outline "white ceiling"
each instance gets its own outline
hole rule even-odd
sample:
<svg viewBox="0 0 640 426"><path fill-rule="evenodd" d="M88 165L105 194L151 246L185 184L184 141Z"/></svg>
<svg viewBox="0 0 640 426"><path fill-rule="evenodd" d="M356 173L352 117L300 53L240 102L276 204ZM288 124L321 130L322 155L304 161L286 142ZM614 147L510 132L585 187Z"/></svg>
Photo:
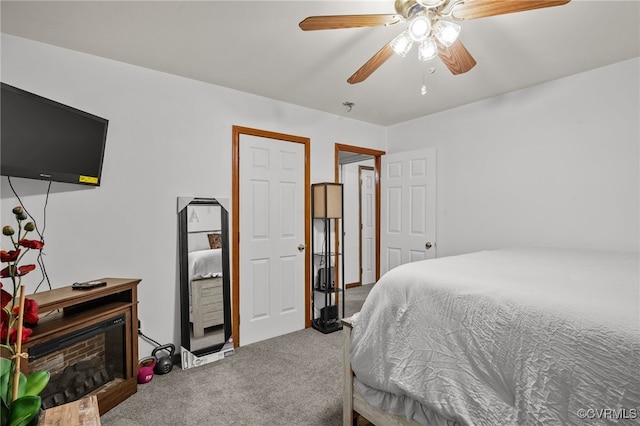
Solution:
<svg viewBox="0 0 640 426"><path fill-rule="evenodd" d="M6 33L202 81L376 124L387 126L511 91L640 56L640 2L574 0L566 5L463 22L460 39L479 64L469 72L454 77L437 58L426 65L417 60L415 48L403 59L394 55L363 83L349 85L346 79L384 45L403 30L406 24L378 27L302 32L297 24L308 15L394 13L393 0L325 1L10 1L1 0L1 31ZM428 90L426 96L419 93L424 77ZM342 105L346 100L355 104L350 112ZM426 73L427 67L435 67L435 74Z"/></svg>

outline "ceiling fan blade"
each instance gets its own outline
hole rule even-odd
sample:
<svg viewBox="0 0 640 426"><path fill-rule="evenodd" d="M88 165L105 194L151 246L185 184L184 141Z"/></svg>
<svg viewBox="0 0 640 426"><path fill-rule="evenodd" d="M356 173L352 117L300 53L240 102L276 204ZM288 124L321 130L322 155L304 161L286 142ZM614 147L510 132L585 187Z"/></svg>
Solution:
<svg viewBox="0 0 640 426"><path fill-rule="evenodd" d="M362 66L347 80L349 84L354 84L362 82L366 79L386 61L394 54L394 52L391 46L391 42L389 42L381 49L375 54Z"/></svg>
<svg viewBox="0 0 640 426"><path fill-rule="evenodd" d="M346 15L324 16L314 16L308 17L299 23L300 28L305 31L348 28L365 27L388 25L394 24L402 21L403 19L400 15L394 14L375 14L371 15Z"/></svg>
<svg viewBox="0 0 640 426"><path fill-rule="evenodd" d="M442 61L454 75L465 73L473 68L476 64L475 60L464 46L459 40L457 40L448 47L438 42L438 55Z"/></svg>
<svg viewBox="0 0 640 426"><path fill-rule="evenodd" d="M453 6L452 12L452 17L459 20L466 20L518 12L563 5L571 0L465 0Z"/></svg>

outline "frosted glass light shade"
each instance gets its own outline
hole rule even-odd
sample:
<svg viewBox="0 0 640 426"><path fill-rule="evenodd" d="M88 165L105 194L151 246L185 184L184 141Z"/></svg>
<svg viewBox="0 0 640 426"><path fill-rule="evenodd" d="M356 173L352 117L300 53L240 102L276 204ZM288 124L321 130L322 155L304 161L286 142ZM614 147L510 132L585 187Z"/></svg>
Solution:
<svg viewBox="0 0 640 426"><path fill-rule="evenodd" d="M419 15L412 19L409 25L408 30L409 35L411 39L417 42L425 40L429 35L431 31L431 25L430 21L427 17L423 15Z"/></svg>
<svg viewBox="0 0 640 426"><path fill-rule="evenodd" d="M343 197L342 193L343 185L339 183L319 183L312 185L313 213L312 213L314 218L342 218L342 205Z"/></svg>
<svg viewBox="0 0 640 426"><path fill-rule="evenodd" d="M413 45L413 41L410 37L407 31L405 31L392 40L391 45L392 49L401 57L405 57Z"/></svg>
<svg viewBox="0 0 640 426"><path fill-rule="evenodd" d="M419 60L428 60L434 58L438 53L437 46L435 40L431 37L429 37L420 44L418 50L418 56Z"/></svg>
<svg viewBox="0 0 640 426"><path fill-rule="evenodd" d="M441 43L447 47L454 43L458 36L460 32L460 26L452 22L440 20L433 26L433 30L435 35Z"/></svg>

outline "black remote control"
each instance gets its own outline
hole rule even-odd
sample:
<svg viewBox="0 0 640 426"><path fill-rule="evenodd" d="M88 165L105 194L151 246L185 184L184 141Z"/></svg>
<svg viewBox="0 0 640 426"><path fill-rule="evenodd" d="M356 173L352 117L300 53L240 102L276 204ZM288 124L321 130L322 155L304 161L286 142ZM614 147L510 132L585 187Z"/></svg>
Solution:
<svg viewBox="0 0 640 426"><path fill-rule="evenodd" d="M78 289L80 290L89 289L106 286L107 285L106 281L90 281L86 282L80 283L77 282L73 284L72 285L72 289Z"/></svg>

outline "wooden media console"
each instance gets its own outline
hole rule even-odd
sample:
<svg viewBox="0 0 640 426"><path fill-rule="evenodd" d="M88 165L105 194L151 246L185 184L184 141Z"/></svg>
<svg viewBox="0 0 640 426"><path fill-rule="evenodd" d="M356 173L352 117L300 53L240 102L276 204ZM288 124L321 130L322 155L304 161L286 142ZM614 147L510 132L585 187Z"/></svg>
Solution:
<svg viewBox="0 0 640 426"><path fill-rule="evenodd" d="M22 363L22 371L47 370L52 374L49 384L41 394L44 408L61 405L92 395L97 396L100 415L104 413L137 392L138 345L138 332L137 289L140 279L104 278L107 286L80 290L68 286L27 296L38 303L40 320L29 340L22 347L29 355L28 361Z"/></svg>

